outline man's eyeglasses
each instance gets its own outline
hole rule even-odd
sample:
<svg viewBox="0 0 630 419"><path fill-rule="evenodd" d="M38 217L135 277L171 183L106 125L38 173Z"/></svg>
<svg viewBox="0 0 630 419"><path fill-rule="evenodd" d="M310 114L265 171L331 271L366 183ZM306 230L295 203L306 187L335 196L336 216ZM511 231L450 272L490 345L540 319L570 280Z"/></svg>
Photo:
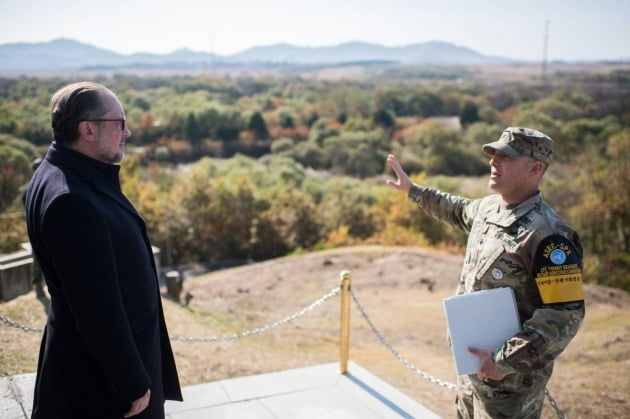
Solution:
<svg viewBox="0 0 630 419"><path fill-rule="evenodd" d="M126 118L123 118L119 119L97 119L87 120L85 121L92 122L119 122L121 131L124 131L126 128Z"/></svg>

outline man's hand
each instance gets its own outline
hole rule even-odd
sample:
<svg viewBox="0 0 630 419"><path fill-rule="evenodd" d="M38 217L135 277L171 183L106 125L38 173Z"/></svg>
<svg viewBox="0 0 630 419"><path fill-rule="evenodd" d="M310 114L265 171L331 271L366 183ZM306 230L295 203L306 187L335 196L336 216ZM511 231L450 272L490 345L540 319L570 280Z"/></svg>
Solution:
<svg viewBox="0 0 630 419"><path fill-rule="evenodd" d="M479 357L481 362L479 370L477 373L477 377L481 380L485 380L487 378L497 381L502 380L505 376L497 370L492 359L492 352L486 350L470 347L467 349L473 354Z"/></svg>
<svg viewBox="0 0 630 419"><path fill-rule="evenodd" d="M391 180L387 180L386 184L391 187L403 193L408 194L412 183L407 175L394 155L390 154L387 159L387 162L392 169L395 173L397 177L397 181Z"/></svg>
<svg viewBox="0 0 630 419"><path fill-rule="evenodd" d="M150 389L148 389L146 393L140 398L132 402L130 409L124 414L124 418L128 418L137 415L147 408L150 398Z"/></svg>

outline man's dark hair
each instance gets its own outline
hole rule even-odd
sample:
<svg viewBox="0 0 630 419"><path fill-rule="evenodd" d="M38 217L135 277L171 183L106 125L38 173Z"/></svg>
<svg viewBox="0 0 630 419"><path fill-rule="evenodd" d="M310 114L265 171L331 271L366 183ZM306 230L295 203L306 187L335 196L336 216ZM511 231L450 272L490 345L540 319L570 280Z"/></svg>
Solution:
<svg viewBox="0 0 630 419"><path fill-rule="evenodd" d="M51 123L53 131L53 137L56 142L60 144L67 145L72 144L78 137L77 126L82 121L100 118L107 113L108 109L102 103L101 96L104 92L112 92L104 86L100 84L92 82L79 82L64 87L58 90L53 96L50 103L51 115Z"/></svg>

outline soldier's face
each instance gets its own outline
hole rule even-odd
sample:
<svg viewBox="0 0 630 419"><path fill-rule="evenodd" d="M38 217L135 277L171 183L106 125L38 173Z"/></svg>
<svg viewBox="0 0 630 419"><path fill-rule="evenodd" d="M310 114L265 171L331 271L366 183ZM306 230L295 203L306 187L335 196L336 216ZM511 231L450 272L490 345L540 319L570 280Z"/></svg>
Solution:
<svg viewBox="0 0 630 419"><path fill-rule="evenodd" d="M533 161L530 157L521 156L515 157L508 156L498 151L492 155L490 162L491 169L489 185L492 190L502 195L505 201L509 203L518 203L518 200L514 201L514 197L521 197L523 193L531 189L531 179L528 175Z"/></svg>

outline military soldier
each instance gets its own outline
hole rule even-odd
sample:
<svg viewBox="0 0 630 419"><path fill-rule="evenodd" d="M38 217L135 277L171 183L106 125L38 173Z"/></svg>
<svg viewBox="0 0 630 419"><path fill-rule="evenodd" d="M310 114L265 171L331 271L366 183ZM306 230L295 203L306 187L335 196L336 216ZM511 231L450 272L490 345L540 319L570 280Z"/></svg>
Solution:
<svg viewBox="0 0 630 419"><path fill-rule="evenodd" d="M491 157L489 187L498 194L479 199L468 199L412 183L393 155L388 156L388 162L397 176L397 180L387 180L388 185L406 194L408 198L433 216L469 232L466 255L456 294L509 286L514 292L521 323L521 331L493 351L474 348L468 349L480 358L481 365L477 374L458 377L457 413L460 418L540 418L546 386L552 372L554 359L562 352L578 331L585 313L582 279L582 247L579 235L542 200L539 185L552 157L553 139L540 132L529 128L508 127L498 140L483 146L483 151Z"/></svg>

